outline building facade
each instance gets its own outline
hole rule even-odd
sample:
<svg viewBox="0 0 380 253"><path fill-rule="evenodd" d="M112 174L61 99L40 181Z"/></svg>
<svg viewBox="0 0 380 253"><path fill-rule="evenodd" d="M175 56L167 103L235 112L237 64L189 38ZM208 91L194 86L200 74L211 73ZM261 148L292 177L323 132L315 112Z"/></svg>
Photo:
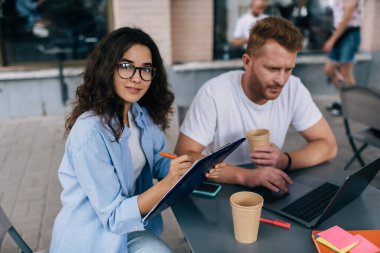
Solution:
<svg viewBox="0 0 380 253"><path fill-rule="evenodd" d="M164 58L164 62L168 67L169 77L176 95L176 105L187 107L197 90L203 82L213 76L230 69L240 69L242 65L240 59L229 59L229 56L221 58L218 49L225 50L219 45L229 40L231 28L238 15L249 7L250 0L241 0L237 1L227 0L147 0L143 1L133 0L111 0L106 2L105 6L108 32L123 26L131 26L140 28L150 34L157 43ZM64 59L59 59L56 54L54 60L36 64L24 64L20 63L7 65L5 60L0 61L0 107L0 119L49 114L65 113L66 104L62 102L64 98L63 90L66 89L69 100L74 96L76 86L80 81L79 75L83 69L83 62ZM377 70L380 66L380 36L377 27L380 20L376 18L376 14L380 9L380 0L366 0L364 20L363 24L361 49L364 53L359 55L356 70L359 82L365 85L374 85L380 82L380 74ZM319 52L310 54L300 55L295 73L302 78L307 78L306 86L312 89L320 85L316 92L329 93L334 91L319 84L324 77L323 68L324 55ZM270 9L271 13L278 14L278 5L272 4ZM1 59L5 59L8 51L4 51L4 44L2 40ZM297 12L293 9L292 13L300 13L302 19L302 13L307 11L305 7ZM63 76L60 80L58 65L61 64ZM318 0L321 4L327 1Z"/></svg>

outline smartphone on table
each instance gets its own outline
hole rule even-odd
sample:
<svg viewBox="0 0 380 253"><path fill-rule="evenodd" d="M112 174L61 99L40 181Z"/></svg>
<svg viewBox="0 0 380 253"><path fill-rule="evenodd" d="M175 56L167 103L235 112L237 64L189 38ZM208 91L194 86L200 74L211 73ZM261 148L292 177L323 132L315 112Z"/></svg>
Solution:
<svg viewBox="0 0 380 253"><path fill-rule="evenodd" d="M198 187L193 190L193 193L196 194L203 195L211 197L215 197L221 189L221 185L216 183L205 181L206 182L202 182Z"/></svg>

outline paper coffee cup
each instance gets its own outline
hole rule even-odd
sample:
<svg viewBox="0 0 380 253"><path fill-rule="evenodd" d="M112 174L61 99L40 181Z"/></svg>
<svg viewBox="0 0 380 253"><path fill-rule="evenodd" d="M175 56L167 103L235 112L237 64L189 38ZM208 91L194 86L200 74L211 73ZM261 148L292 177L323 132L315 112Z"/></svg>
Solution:
<svg viewBox="0 0 380 253"><path fill-rule="evenodd" d="M255 147L260 147L269 146L270 144L269 140L270 138L270 133L268 129L255 129L253 130L249 130L246 134L247 140L249 145L250 153L252 153Z"/></svg>
<svg viewBox="0 0 380 253"><path fill-rule="evenodd" d="M257 239L260 221L261 211L263 204L264 200L262 196L256 193L243 191L235 193L230 197L230 203L232 211L233 224L234 230L234 235L236 240L242 243L254 243Z"/></svg>

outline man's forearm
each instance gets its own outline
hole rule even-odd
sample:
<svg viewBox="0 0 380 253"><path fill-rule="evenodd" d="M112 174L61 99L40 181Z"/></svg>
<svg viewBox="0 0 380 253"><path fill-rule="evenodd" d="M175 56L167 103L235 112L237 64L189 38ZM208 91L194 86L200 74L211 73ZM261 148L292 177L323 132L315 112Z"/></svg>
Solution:
<svg viewBox="0 0 380 253"><path fill-rule="evenodd" d="M252 187L257 186L257 182L254 182L256 178L253 174L255 173L255 170L243 168L235 165L227 164L226 168L223 169L219 178L211 180L220 183L235 184Z"/></svg>
<svg viewBox="0 0 380 253"><path fill-rule="evenodd" d="M304 146L298 150L289 153L292 159L292 164L291 169L299 169L314 166L332 159L336 156L337 152L337 148L335 144L330 143L326 140L316 140L309 143Z"/></svg>

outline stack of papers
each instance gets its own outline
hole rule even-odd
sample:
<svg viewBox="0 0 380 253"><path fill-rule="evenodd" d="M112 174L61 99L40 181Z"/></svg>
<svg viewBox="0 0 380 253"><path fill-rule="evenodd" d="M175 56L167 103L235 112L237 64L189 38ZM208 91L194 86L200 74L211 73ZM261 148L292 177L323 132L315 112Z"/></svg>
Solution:
<svg viewBox="0 0 380 253"><path fill-rule="evenodd" d="M317 239L316 240L321 243L327 246L337 252L341 253L345 253L347 252L359 243L359 239L357 238L353 235L344 230L338 226L335 226L331 228L316 234Z"/></svg>
<svg viewBox="0 0 380 253"><path fill-rule="evenodd" d="M375 245L366 239L366 238L359 234L353 234L343 229L338 226L335 226L323 231L316 233L313 232L313 240L326 246L334 252L344 253L348 252L353 253L364 253L362 252L371 253L380 252L380 248ZM320 253L321 252L317 244L315 245Z"/></svg>

